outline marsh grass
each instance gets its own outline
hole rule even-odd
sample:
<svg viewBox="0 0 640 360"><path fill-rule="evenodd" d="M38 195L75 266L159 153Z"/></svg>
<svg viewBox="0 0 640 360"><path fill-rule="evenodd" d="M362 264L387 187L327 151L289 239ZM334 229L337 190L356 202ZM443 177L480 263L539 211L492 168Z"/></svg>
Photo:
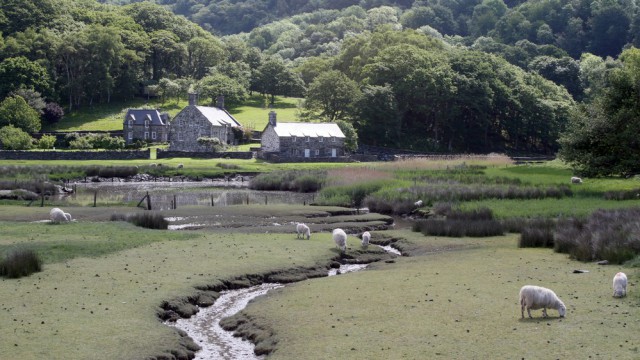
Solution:
<svg viewBox="0 0 640 360"><path fill-rule="evenodd" d="M522 248L529 247L539 247L554 248L554 233L556 226L556 220L540 218L538 219L519 219L519 222L523 223L522 227L519 232L521 233L519 239L518 246Z"/></svg>
<svg viewBox="0 0 640 360"><path fill-rule="evenodd" d="M285 191L308 192L314 192L322 188L326 178L326 172L320 171L293 171L278 171L267 173L263 173L256 176L249 182L249 188L256 190L276 190Z"/></svg>
<svg viewBox="0 0 640 360"><path fill-rule="evenodd" d="M133 176L137 174L139 170L137 166L90 166L85 169L85 176L95 176L109 178L125 178Z"/></svg>
<svg viewBox="0 0 640 360"><path fill-rule="evenodd" d="M604 193L604 199L609 200L620 200L618 201L627 200L640 200L640 189L633 189L631 190L626 190L608 191Z"/></svg>
<svg viewBox="0 0 640 360"><path fill-rule="evenodd" d="M597 210L585 220L571 219L559 222L554 237L554 250L558 252L567 253L574 259L582 261L607 260L612 263L620 264L632 259L640 253L640 208L631 208L627 209L605 210Z"/></svg>
<svg viewBox="0 0 640 360"><path fill-rule="evenodd" d="M42 261L36 252L31 249L15 249L8 252L2 261L0 261L0 276L4 276L8 278L18 278L31 275L31 274L42 271Z"/></svg>
<svg viewBox="0 0 640 360"><path fill-rule="evenodd" d="M143 213L123 214L119 213L115 213L111 215L111 221L126 221L131 223L137 226L149 229L155 229L164 230L168 229L169 222L167 221L161 213L155 212L141 212Z"/></svg>
<svg viewBox="0 0 640 360"><path fill-rule="evenodd" d="M514 164L508 156L501 154L477 155L470 154L468 155L437 155L425 157L407 159L383 164L380 169L391 170L415 170L419 169L424 170L440 170L454 168L462 168L471 166L494 167L503 167Z"/></svg>

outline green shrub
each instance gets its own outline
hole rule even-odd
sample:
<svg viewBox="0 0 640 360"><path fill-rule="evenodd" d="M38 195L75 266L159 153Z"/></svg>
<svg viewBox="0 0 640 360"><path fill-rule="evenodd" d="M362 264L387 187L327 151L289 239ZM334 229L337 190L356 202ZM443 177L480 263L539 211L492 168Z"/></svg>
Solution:
<svg viewBox="0 0 640 360"><path fill-rule="evenodd" d="M56 140L56 137L52 135L43 135L37 142L37 147L40 149L52 149L55 144Z"/></svg>
<svg viewBox="0 0 640 360"><path fill-rule="evenodd" d="M10 251L0 264L0 275L10 278L20 278L42 270L42 262L36 252L30 249L19 249Z"/></svg>
<svg viewBox="0 0 640 360"><path fill-rule="evenodd" d="M15 127L12 125L8 125L0 128L0 142L5 149L10 150L29 150L32 146L32 139L30 135L26 132L19 128Z"/></svg>

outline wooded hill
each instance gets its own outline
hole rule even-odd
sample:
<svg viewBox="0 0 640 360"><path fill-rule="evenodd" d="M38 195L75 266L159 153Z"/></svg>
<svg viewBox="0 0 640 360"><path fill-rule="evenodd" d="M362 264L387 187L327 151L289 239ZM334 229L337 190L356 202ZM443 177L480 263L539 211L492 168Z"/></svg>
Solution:
<svg viewBox="0 0 640 360"><path fill-rule="evenodd" d="M89 0L4 0L0 15L1 43L0 98L13 98L18 92L30 105L36 101L24 89L33 89L48 102L59 102L69 110L101 102L131 99L135 95L184 96L189 89L199 91L205 99L224 94L230 107L243 101L249 92L306 97L300 118L315 121L343 121L357 130L362 142L373 145L392 146L428 151L469 152L554 153L559 149L558 140L573 117L608 94L611 74L625 67L617 57L624 47L634 45L637 39L636 2L563 0L549 1L391 1L317 0L225 1L163 0L158 5L149 2L109 1L108 5Z"/></svg>

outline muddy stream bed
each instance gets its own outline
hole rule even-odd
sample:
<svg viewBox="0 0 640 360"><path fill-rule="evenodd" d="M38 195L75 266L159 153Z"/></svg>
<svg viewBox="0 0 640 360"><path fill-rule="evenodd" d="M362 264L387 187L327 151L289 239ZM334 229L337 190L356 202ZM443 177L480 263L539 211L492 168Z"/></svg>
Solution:
<svg viewBox="0 0 640 360"><path fill-rule="evenodd" d="M174 322L164 322L169 326L175 327L184 331L200 346L201 350L197 351L195 359L214 359L245 360L264 359L265 357L254 354L254 344L239 337L234 337L233 332L224 330L220 325L220 320L233 315L245 308L251 300L266 293L271 290L284 287L286 285L275 283L266 283L243 289L224 291L212 306L200 308L198 312L190 318L178 320ZM328 277L362 270L366 268L368 264L344 264L337 268L328 270ZM401 256L400 252L390 246L379 246L389 252Z"/></svg>

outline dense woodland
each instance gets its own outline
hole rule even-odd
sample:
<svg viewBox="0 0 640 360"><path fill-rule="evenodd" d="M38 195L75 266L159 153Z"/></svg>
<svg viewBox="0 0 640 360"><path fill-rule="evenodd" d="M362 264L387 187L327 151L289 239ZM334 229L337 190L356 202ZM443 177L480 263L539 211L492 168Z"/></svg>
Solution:
<svg viewBox="0 0 640 360"><path fill-rule="evenodd" d="M72 0L0 0L0 141L5 133L40 131L42 121L64 121L63 113L100 103L127 101L136 96L184 97L188 91L197 91L207 100L223 94L229 107L242 103L250 93L258 93L273 101L276 95L305 97L301 118L310 121L345 121L357 130L361 143L431 152L491 152L560 154L582 173L597 175L637 173L639 169L637 132L640 128L638 85L640 22L636 1L540 0L518 1L488 0L425 0L421 1L361 0L326 0L304 1L282 0L158 0L154 2Z"/></svg>

